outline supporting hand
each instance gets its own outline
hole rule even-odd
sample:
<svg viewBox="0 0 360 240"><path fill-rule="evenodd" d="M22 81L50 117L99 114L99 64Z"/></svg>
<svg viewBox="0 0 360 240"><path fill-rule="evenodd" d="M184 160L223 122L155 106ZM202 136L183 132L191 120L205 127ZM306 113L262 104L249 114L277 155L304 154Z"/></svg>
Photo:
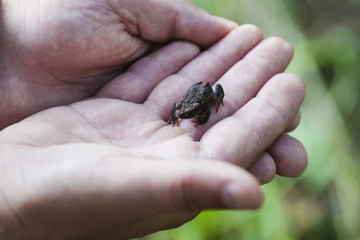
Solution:
<svg viewBox="0 0 360 240"><path fill-rule="evenodd" d="M252 26L243 26L233 31L220 42L199 55L199 49L193 44L182 42L173 43L162 48L136 63L126 72L110 82L92 99L75 103L68 106L49 109L32 116L0 132L1 195L0 202L0 215L4 231L0 233L21 239L25 236L39 239L55 234L61 239L112 237L129 238L180 225L196 216L201 210L211 208L257 208L261 203L261 193L257 181L243 169L250 168L264 182L272 178L276 171L282 175L298 176L306 167L306 154L301 144L285 133L296 126L298 121L297 113L304 96L304 84L297 76L290 74L277 74L284 70L292 56L292 48L282 40L275 38L263 40L260 31ZM212 113L207 124L195 127L189 120L182 121L179 127L166 126L171 107L191 84L198 81L208 81L212 84L221 83L225 92L224 104L217 113Z"/></svg>
<svg viewBox="0 0 360 240"><path fill-rule="evenodd" d="M155 44L161 44L177 39L187 40L203 47L207 47L226 35L236 25L229 21L213 16L198 8L186 1L178 0L171 1L161 0L88 0L84 1L60 0L45 0L33 2L22 0L2 0L0 7L0 98L0 129L20 120L34 113L53 106L68 104L93 95L107 82L120 73L132 62L150 51Z"/></svg>

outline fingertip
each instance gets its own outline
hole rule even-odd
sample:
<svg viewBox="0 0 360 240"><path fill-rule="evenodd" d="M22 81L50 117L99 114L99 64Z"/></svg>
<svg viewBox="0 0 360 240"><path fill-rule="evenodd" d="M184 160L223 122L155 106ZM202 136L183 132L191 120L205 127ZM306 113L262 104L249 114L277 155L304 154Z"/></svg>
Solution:
<svg viewBox="0 0 360 240"><path fill-rule="evenodd" d="M273 78L274 83L281 87L282 84L282 91L284 92L284 96L288 95L287 96L288 100L286 101L289 103L289 107L292 107L292 109L297 109L293 116L294 118L298 112L298 110L300 107L305 98L306 92L306 86L303 80L297 75L293 73L281 73L283 74L278 74L275 76Z"/></svg>
<svg viewBox="0 0 360 240"><path fill-rule="evenodd" d="M179 3L176 9L177 13L176 17L172 36L176 39L181 39L188 40L194 42L200 46L205 49L221 39L238 26L238 24L228 19L227 19L212 15L206 11L198 7L189 1L185 1L189 4L184 4L184 2Z"/></svg>
<svg viewBox="0 0 360 240"><path fill-rule="evenodd" d="M250 188L241 184L237 182L231 182L226 184L222 187L221 194L223 203L227 209L259 209L263 201L263 196L262 191L258 187L256 191L255 188Z"/></svg>
<svg viewBox="0 0 360 240"><path fill-rule="evenodd" d="M301 117L301 115L300 111L298 111L294 118L286 130L285 130L286 132L290 132L296 129L300 123Z"/></svg>
<svg viewBox="0 0 360 240"><path fill-rule="evenodd" d="M222 24L228 28L230 30L234 29L239 26L237 23L228 19L217 16L213 16L215 20L216 19L220 24Z"/></svg>
<svg viewBox="0 0 360 240"><path fill-rule="evenodd" d="M218 162L213 165L212 173L211 175L211 170L207 173L210 179L217 179L217 181L221 182L217 191L218 195L220 196L221 202L220 208L235 209L256 209L260 207L262 203L263 199L263 195L260 186L260 184L256 178L250 174L245 170L235 165L228 163L222 162Z"/></svg>
<svg viewBox="0 0 360 240"><path fill-rule="evenodd" d="M265 184L271 182L275 176L276 174L276 165L273 158L272 158L270 154L266 153L264 153L248 170L259 180L261 184Z"/></svg>
<svg viewBox="0 0 360 240"><path fill-rule="evenodd" d="M289 87L295 92L298 93L300 100L301 98L301 102L304 100L306 92L306 86L304 81L297 75L293 73L284 73L279 75L281 76L281 77L286 79L289 83Z"/></svg>
<svg viewBox="0 0 360 240"><path fill-rule="evenodd" d="M264 97L268 103L269 103L281 114L285 124L286 124L284 132L291 122L295 117L298 112L301 105L305 97L305 85L301 78L295 74L289 73L282 73L276 75L270 79L258 94L258 97Z"/></svg>
<svg viewBox="0 0 360 240"><path fill-rule="evenodd" d="M251 24L244 24L240 26L241 28L249 33L251 33L253 35L258 36L258 40L263 39L263 33L260 28L255 25Z"/></svg>
<svg viewBox="0 0 360 240"><path fill-rule="evenodd" d="M261 206L263 199L262 192L258 180L245 170L232 164L213 160L199 160L194 162L189 163L186 168L177 168L178 170L183 171L182 177L176 185L177 186L175 191L181 195L176 194L178 199L175 201L178 207L177 208L193 211L200 211L206 209L256 209Z"/></svg>
<svg viewBox="0 0 360 240"><path fill-rule="evenodd" d="M277 49L279 55L288 56L288 61L290 61L294 55L294 48L291 43L281 38L276 36L271 36L273 37L270 37L265 40L271 49L272 48Z"/></svg>
<svg viewBox="0 0 360 240"><path fill-rule="evenodd" d="M279 169L278 174L281 175L291 177L298 177L302 175L306 169L308 164L308 159L307 152L305 148L301 142L295 139L298 143L297 150L294 154L295 155L294 158L293 162L292 167L289 167L287 171L282 171L282 169L280 166Z"/></svg>
<svg viewBox="0 0 360 240"><path fill-rule="evenodd" d="M308 159L306 150L302 143L296 139L288 135L284 134L280 136L268 150L274 160L276 164L276 170L279 175L286 177L297 177L301 175L305 170L308 164Z"/></svg>

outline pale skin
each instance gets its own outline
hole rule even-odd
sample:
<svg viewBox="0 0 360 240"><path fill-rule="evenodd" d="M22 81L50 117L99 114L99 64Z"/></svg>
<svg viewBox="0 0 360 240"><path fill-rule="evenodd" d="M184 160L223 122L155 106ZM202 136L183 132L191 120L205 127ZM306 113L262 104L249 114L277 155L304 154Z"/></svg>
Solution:
<svg viewBox="0 0 360 240"><path fill-rule="evenodd" d="M236 26L211 16L183 1L147 1L160 10L175 9L177 25L170 20L161 21L162 14L144 14L137 12L143 5L136 1L115 1L126 5L109 18L105 18L101 8L82 14L67 14L73 12L80 13L84 10L71 1L66 1L63 8L54 8L55 14L47 16L53 20L28 25L35 28L23 35L14 24L22 13L11 13L12 6L20 3L25 9L27 1L2 1L2 8L8 10L2 28L6 27L8 35L1 35L7 59L2 56L1 111L4 115L2 127L9 126L0 132L0 239L81 239L123 239L145 235L163 229L176 227L192 219L202 210L214 208L237 209L254 209L261 205L262 195L259 185L270 181L276 173L284 176L295 177L301 174L306 166L306 153L301 143L286 133L296 127L299 121L298 111L305 94L305 88L301 79L295 75L282 73L292 58L293 50L289 44L278 38L263 39L260 31L252 25ZM207 124L196 127L188 120L182 121L179 127L166 126L172 104L180 99L186 89L197 81L208 81L213 85L220 82L225 92L224 104L216 115L214 109ZM84 28L76 35L79 46L67 40L73 38L55 24L63 15L70 16L67 27L73 29L79 24ZM150 42L161 43L173 39L181 39L194 42L177 41L168 44L149 54ZM58 1L41 1L42 8L57 6ZM139 56L143 56L125 72L121 68ZM128 12L135 14L137 27L132 26ZM38 33L37 25L47 30L47 36ZM159 36L158 23L170 31L159 31L166 36ZM100 30L91 39L88 34L95 29ZM118 5L113 2L110 6L113 12ZM5 39L18 39L9 45ZM28 117L17 124L10 125L23 117ZM210 47L201 53L199 46ZM54 38L61 46L52 46ZM87 47L83 52L79 52L84 43ZM83 1L89 4L102 1ZM122 25L115 33L116 24ZM205 31L203 26L212 26ZM11 110L17 106L22 110ZM147 26L151 21L156 25ZM94 94L91 99L83 99ZM50 11L37 11L43 14ZM48 108L65 104L70 105ZM13 72L15 68L22 71Z"/></svg>

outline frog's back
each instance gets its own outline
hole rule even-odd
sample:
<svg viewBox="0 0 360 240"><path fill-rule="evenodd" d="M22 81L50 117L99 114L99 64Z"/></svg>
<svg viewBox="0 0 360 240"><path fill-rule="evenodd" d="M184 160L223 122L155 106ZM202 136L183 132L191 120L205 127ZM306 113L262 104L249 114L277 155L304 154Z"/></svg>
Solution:
<svg viewBox="0 0 360 240"><path fill-rule="evenodd" d="M181 102L182 105L192 105L196 104L196 105L200 104L201 105L206 104L210 101L212 100L211 93L211 89L212 91L210 84L207 82L198 82L190 87L185 93Z"/></svg>

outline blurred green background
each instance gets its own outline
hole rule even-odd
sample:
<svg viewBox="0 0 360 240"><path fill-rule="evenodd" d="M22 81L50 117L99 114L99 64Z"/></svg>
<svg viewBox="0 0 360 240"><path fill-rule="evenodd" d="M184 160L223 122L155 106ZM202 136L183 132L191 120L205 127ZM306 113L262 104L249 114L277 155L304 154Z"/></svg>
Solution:
<svg viewBox="0 0 360 240"><path fill-rule="evenodd" d="M263 30L265 37L276 35L292 43L295 49L295 56L287 71L296 73L303 78L307 86L307 94L302 110L302 121L299 127L292 135L300 139L308 151L309 164L305 173L297 179L290 179L277 176L274 181L264 186L265 198L264 206L259 211L208 211L203 213L193 221L173 230L160 232L146 237L141 240L229 240L244 239L289 240L293 239L360 240L360 89L360 0L192 0L195 4L213 14L234 20L240 24L247 23L255 24Z"/></svg>

